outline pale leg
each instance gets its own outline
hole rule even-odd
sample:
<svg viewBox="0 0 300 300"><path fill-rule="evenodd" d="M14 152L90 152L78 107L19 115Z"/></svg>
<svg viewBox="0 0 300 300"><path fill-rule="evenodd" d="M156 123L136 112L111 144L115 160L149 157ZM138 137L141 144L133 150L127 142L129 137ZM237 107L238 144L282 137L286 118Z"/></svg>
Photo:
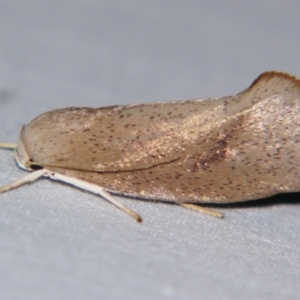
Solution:
<svg viewBox="0 0 300 300"><path fill-rule="evenodd" d="M2 193L11 190L27 183L30 183L38 179L43 176L55 180L61 181L72 185L82 189L99 195L125 212L139 222L143 222L141 216L118 201L107 192L101 187L97 185L75 178L71 177L58 173L45 169L34 171L21 178L16 181L1 188L0 189L0 193Z"/></svg>
<svg viewBox="0 0 300 300"><path fill-rule="evenodd" d="M108 201L113 204L139 222L143 222L141 216L117 200L113 197L101 187L95 184L90 183L73 177L68 176L55 172L45 169L44 170L48 173L44 174L44 176L49 178L67 183L87 191L97 194L101 196Z"/></svg>
<svg viewBox="0 0 300 300"><path fill-rule="evenodd" d="M224 216L223 214L213 210L209 209L205 207L194 204L184 203L180 203L180 205L186 208L191 209L204 214L216 217L223 218Z"/></svg>
<svg viewBox="0 0 300 300"><path fill-rule="evenodd" d="M14 182L0 188L0 193L4 193L5 192L16 188L27 183L29 183L35 181L46 174L47 172L47 170L43 169L41 169L30 173L23 177L19 179Z"/></svg>

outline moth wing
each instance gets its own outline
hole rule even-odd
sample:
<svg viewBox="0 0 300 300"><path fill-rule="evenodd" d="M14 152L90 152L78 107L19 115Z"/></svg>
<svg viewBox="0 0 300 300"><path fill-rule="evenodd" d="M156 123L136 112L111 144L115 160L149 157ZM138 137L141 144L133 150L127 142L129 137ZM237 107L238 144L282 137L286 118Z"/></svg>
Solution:
<svg viewBox="0 0 300 300"><path fill-rule="evenodd" d="M201 132L201 143L196 145L192 144L187 146L187 151L176 160L141 170L134 169L126 172L91 172L61 169L53 169L59 172L100 185L108 191L118 194L147 199L153 199L178 202L199 202L226 203L261 198L284 192L300 191L300 160L299 156L300 144L300 109L299 105L300 93L300 84L298 80L285 74L271 72L264 74L247 90L239 94L237 98L229 98L224 102L223 111L227 111L225 118L205 132ZM245 108L237 110L237 106Z"/></svg>
<svg viewBox="0 0 300 300"><path fill-rule="evenodd" d="M191 143L201 143L202 138L212 125L216 123L221 116L222 104L220 100L211 99L207 101L197 100L112 107L99 109L79 108L71 108L52 111L38 117L28 124L22 132L20 140L32 162L37 165L47 167L58 167L71 169L106 172L125 171L136 169L143 169L174 161L185 155Z"/></svg>

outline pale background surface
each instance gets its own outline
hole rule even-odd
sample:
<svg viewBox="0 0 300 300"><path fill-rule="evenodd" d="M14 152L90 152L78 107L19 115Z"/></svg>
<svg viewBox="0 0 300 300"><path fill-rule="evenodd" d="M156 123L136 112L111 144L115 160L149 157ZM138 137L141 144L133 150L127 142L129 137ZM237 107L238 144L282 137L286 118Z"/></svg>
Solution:
<svg viewBox="0 0 300 300"><path fill-rule="evenodd" d="M300 17L300 1L267 1L140 1L136 0L118 1L44 1L30 0L24 1L0 0L0 141L17 142L21 126L39 114L51 109L72 106L98 106L228 95L239 92L248 86L262 71L275 69L289 72L300 77ZM0 196L0 283L1 299L240 299L300 299L300 209L299 194L285 195L252 205L218 208L227 215L223 221L183 209L178 206L126 199L121 201L142 214L145 222L140 226L124 214L95 196L65 185L43 180ZM10 151L0 150L1 185L10 182L26 173L17 168Z"/></svg>

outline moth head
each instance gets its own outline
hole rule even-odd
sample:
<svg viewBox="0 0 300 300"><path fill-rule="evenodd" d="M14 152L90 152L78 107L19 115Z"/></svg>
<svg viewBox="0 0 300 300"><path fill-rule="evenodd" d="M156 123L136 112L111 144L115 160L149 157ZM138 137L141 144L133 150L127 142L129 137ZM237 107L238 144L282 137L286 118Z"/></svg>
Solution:
<svg viewBox="0 0 300 300"><path fill-rule="evenodd" d="M24 125L21 131L20 138L17 146L14 151L15 159L19 167L25 170L31 171L36 170L36 166L34 166L32 160L28 154L24 145L24 139L25 141L24 135L24 131L25 127Z"/></svg>
<svg viewBox="0 0 300 300"><path fill-rule="evenodd" d="M33 169L31 166L32 161L31 160L26 151L22 141L20 140L17 147L14 152L15 158L17 163L19 167L25 170L32 171Z"/></svg>

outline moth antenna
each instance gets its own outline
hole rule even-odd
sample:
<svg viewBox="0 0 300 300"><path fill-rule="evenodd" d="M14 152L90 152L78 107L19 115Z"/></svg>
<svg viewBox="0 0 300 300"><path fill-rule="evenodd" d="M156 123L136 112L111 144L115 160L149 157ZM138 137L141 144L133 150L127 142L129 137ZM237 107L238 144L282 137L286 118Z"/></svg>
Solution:
<svg viewBox="0 0 300 300"><path fill-rule="evenodd" d="M210 216L221 218L225 217L224 216L222 213L209 209L208 208L193 204L187 203L180 203L180 205L186 208L197 211L198 212L203 213Z"/></svg>
<svg viewBox="0 0 300 300"><path fill-rule="evenodd" d="M23 177L19 179L14 182L4 186L0 188L0 193L3 193L8 191L19 187L27 183L31 183L31 182L35 181L41 177L45 175L46 171L45 169L41 169L30 173Z"/></svg>
<svg viewBox="0 0 300 300"><path fill-rule="evenodd" d="M113 204L120 209L129 215L138 222L142 222L142 217L134 211L129 208L117 200L113 197L101 187L95 184L90 183L73 177L68 176L52 171L46 169L42 169L47 172L44 175L49 177L51 179L61 181L72 185L79 188L99 195L109 202Z"/></svg>
<svg viewBox="0 0 300 300"><path fill-rule="evenodd" d="M13 150L17 148L17 144L9 143L0 143L0 148L12 149Z"/></svg>

